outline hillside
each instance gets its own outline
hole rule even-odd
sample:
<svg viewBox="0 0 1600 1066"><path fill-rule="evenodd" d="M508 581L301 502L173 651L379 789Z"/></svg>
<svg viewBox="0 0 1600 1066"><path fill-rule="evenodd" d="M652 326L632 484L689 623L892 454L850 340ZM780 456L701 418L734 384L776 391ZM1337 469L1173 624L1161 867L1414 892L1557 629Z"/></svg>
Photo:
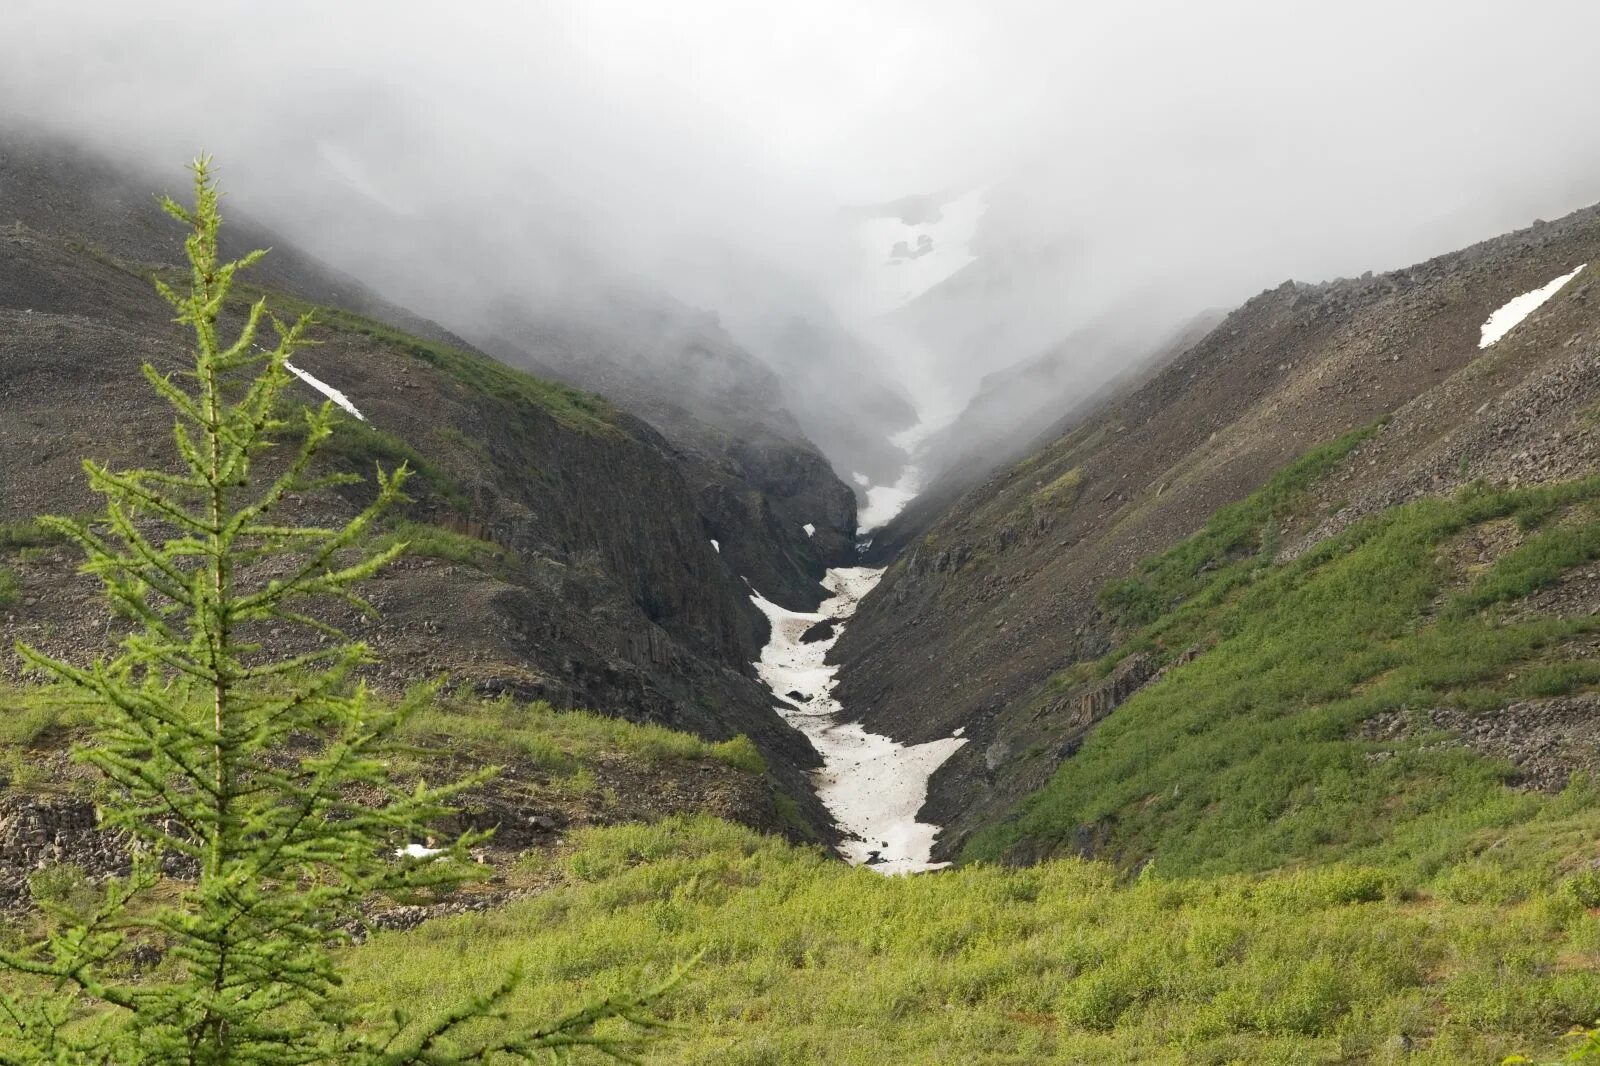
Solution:
<svg viewBox="0 0 1600 1066"><path fill-rule="evenodd" d="M818 603L817 584L825 568L853 557L856 498L788 412L778 377L735 343L711 316L668 301L619 294L579 313L534 315L505 307L482 327L484 349L511 365L549 373L563 381L603 396L660 431L687 472L710 537L718 542L729 566L766 594L796 609L810 609Z"/></svg>
<svg viewBox="0 0 1600 1066"><path fill-rule="evenodd" d="M1105 729L1089 729L1148 684L1137 705L1190 705L1207 669L1221 670L1224 650L1259 648L1259 638L1228 640L1259 617L1234 604L1232 584L1209 584L1248 557L1272 564L1251 579L1291 588L1324 572L1337 533L1370 538L1374 522L1406 522L1396 504L1449 497L1479 480L1505 491L1564 483L1596 472L1597 331L1588 304L1590 267L1491 348L1479 350L1480 326L1501 305L1600 257L1600 214L1591 209L1397 272L1321 285L1286 283L1251 300L1157 372L1072 420L1054 441L968 492L899 557L841 642L842 698L873 727L913 741L945 735L960 726L974 739L934 777L928 812L948 826L939 848L952 855L1049 781L1068 782ZM1061 850L1117 855L1130 862L1161 855L1169 840L1135 842L1121 830L1135 799L1107 782L1049 826L1009 831L1013 856ZM1491 538L1466 577L1434 573L1409 607L1412 627L1428 626L1429 604L1521 542ZM1129 579L1154 584L1132 616L1101 590ZM1276 715L1374 683L1356 676L1345 686L1269 708ZM1576 606L1534 608L1565 617L1600 607L1575 577ZM1142 779L1141 803L1183 784L1158 772ZM1141 754L1192 743L1148 733L1134 740ZM1331 453L1313 451L1356 429L1378 425L1371 433ZM1191 601L1206 603L1206 620L1183 615ZM1189 730L1220 728L1236 710L1225 703L1221 719ZM1316 477L1290 464L1316 454ZM1322 632L1309 618L1277 621ZM1361 612L1381 605L1350 601L1341 608ZM1448 691L1422 702L1449 707ZM1494 521L1476 511L1465 527ZM1585 658L1582 642L1562 654Z"/></svg>
<svg viewBox="0 0 1600 1066"><path fill-rule="evenodd" d="M812 832L827 824L803 773L816 759L808 744L779 720L751 666L765 638L766 622L750 601L736 558L786 578L772 594L794 598L806 569L822 570L817 548L796 552L804 531L725 521L714 485L756 516L781 509L797 487L745 480L746 470L715 474L638 418L597 397L520 373L288 252L268 302L287 315L341 295L382 319L321 304L312 348L296 365L346 395L365 420L347 419L329 467L369 474L374 463L417 467L415 499L388 535L414 541L413 555L375 585L372 596L383 617L365 632L385 661L373 678L392 689L441 672L469 689L669 725L720 741L745 733L756 741ZM127 465L163 454L169 416L138 373L141 360L170 367L181 340L149 281L171 261L172 241L158 238L159 212L115 187L114 172L45 151L26 166L18 153L8 155L4 203L26 217L6 221L0 245L0 411L0 523L23 522L42 512L79 513L92 504L78 465L85 455ZM0 569L6 580L0 635L59 650L90 650L105 635L87 622L103 611L94 583L75 577L71 552L0 534ZM788 446L803 457L798 482L823 496L843 529L853 525L853 497L802 440ZM362 501L357 493L301 501L311 513L347 514ZM59 189L47 198L34 194L56 164ZM91 242L101 231L123 255ZM307 383L301 400L320 404L322 397Z"/></svg>
<svg viewBox="0 0 1600 1066"><path fill-rule="evenodd" d="M493 829L463 886L363 900L354 942L341 950L354 1006L431 1013L529 963L514 1004L545 1017L700 961L662 1008L677 1028L639 1051L650 1062L1480 1062L1554 1047L1600 1015L1597 747L1600 732L1600 334L1588 306L1600 225L1595 209L1392 274L1266 291L1205 332L1132 357L1144 369L1015 431L1010 447L1044 444L971 488L976 465L958 462L875 550L911 538L884 573L850 568L855 499L784 411L779 384L711 322L676 306L626 303L587 323L505 312L482 349L292 255L261 294L282 314L317 313L293 408L331 397L349 412L321 459L328 473L411 464L413 497L368 546L409 542L409 554L365 587L378 618L339 609L325 616L369 641L380 660L363 669L384 702L444 674L382 772L402 785L501 766L429 832ZM122 630L74 554L31 516L89 511L79 460L164 463L170 416L137 367L177 368L176 332L149 283L172 274L170 246L113 233L114 252L85 233L125 201L67 194L5 227L0 252L0 636L86 662ZM131 863L125 840L102 824L94 774L67 757L93 712L9 662L0 683L0 936L25 936L48 906L80 906ZM974 420L1016 395L1063 391L1079 335L989 386ZM366 485L307 492L287 501L294 520L347 520L371 493ZM606 398L513 368L551 363L608 391ZM904 764L950 753L919 812L921 781ZM1551 298L1515 323L1500 308L1540 288ZM839 855L929 873L894 878L839 862ZM310 650L272 628L258 635L272 653ZM177 967L157 937L139 966ZM921 855L891 850L889 837L918 837Z"/></svg>

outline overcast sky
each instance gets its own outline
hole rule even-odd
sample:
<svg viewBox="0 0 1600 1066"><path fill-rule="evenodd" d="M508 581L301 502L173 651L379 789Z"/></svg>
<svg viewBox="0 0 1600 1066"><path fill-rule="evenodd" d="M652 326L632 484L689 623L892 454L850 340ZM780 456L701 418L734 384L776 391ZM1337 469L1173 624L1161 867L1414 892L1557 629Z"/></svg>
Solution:
<svg viewBox="0 0 1600 1066"><path fill-rule="evenodd" d="M1041 299L1039 337L1086 319L1154 284L1199 307L1232 302L1292 275L1306 280L1392 267L1600 199L1600 93L1594 89L1600 6L1591 0L1148 0L1136 3L999 0L810 0L806 3L618 0L172 2L6 0L0 7L0 111L154 162L180 161L202 146L217 154L237 195L328 258L404 294L439 290L428 262L408 262L377 234L385 218L422 220L454 231L452 278L473 262L509 289L540 294L591 274L620 273L735 316L813 288L849 315L856 278L838 208L917 193L989 186L1005 197L994 217L1041 246L1066 247L1070 264ZM972 354L983 367L1023 354L1009 349ZM776 280L753 295L752 263Z"/></svg>

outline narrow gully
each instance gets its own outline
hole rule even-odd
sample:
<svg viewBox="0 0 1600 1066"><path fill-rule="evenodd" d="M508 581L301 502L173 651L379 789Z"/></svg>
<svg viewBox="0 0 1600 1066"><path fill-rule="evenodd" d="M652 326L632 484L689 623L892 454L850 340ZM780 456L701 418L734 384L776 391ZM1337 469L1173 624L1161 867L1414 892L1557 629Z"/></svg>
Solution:
<svg viewBox="0 0 1600 1066"><path fill-rule="evenodd" d="M752 589L752 601L769 619L772 634L756 664L759 676L773 693L780 716L810 739L825 763L813 776L817 794L848 838L839 847L846 860L886 874L912 873L940 868L948 864L931 862L931 850L941 827L917 820L933 772L967 741L957 736L906 746L844 718L844 708L832 695L837 667L826 663L826 656L862 598L877 584L884 570L863 567L830 568L821 583L832 595L813 613L791 611L767 600Z"/></svg>

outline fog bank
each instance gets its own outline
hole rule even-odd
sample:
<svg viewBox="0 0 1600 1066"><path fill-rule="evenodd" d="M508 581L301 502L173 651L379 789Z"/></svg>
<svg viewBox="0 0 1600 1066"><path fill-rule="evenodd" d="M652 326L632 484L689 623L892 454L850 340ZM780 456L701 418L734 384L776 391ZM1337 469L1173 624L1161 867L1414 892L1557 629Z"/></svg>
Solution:
<svg viewBox="0 0 1600 1066"><path fill-rule="evenodd" d="M202 147L216 154L237 201L316 255L467 336L474 318L511 298L536 313L584 314L597 291L650 290L716 313L735 338L773 366L819 358L817 343L786 344L797 323L818 328L841 363L893 384L925 407L959 408L983 378L1110 314L1178 321L1293 277L1311 280L1397 266L1600 199L1600 98L1590 89L1600 8L1583 0L1348 2L1337 5L1153 0L1135 5L1003 2L628 3L481 2L463 5L155 0L142 4L10 0L0 12L0 115L163 168L181 186L174 165ZM826 390L836 377L791 367L797 388ZM1106 370L1085 365L1087 390Z"/></svg>

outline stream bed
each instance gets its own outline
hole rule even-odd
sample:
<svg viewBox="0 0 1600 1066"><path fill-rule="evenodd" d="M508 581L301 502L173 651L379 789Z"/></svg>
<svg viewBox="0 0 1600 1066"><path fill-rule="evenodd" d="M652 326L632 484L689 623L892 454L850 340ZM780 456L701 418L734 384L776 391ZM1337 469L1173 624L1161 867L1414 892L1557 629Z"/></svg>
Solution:
<svg viewBox="0 0 1600 1066"><path fill-rule="evenodd" d="M837 667L824 662L849 616L882 576L880 568L830 568L821 584L832 594L814 613L789 611L753 592L752 600L771 622L772 634L756 666L760 677L774 693L778 713L810 739L825 763L813 776L818 795L847 837L839 849L846 859L886 874L920 872L946 865L931 862L931 850L940 827L915 818L926 800L929 778L966 740L956 736L906 746L844 719L844 709L832 695Z"/></svg>

